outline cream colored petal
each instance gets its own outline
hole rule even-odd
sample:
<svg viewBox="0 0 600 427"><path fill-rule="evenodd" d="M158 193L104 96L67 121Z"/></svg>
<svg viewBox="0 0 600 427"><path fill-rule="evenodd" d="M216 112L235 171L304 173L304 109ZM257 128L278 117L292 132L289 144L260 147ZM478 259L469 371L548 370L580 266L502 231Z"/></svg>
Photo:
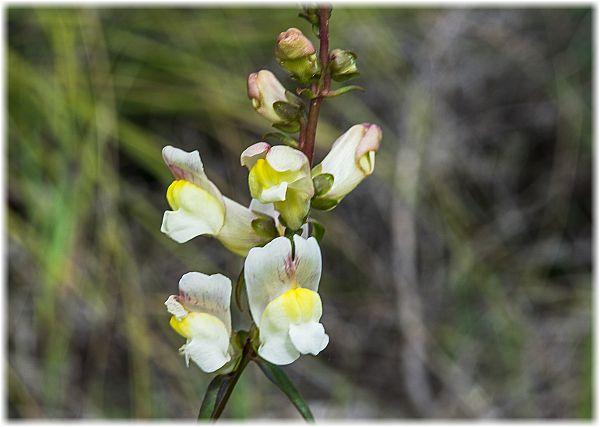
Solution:
<svg viewBox="0 0 600 427"><path fill-rule="evenodd" d="M305 166L309 164L308 159L304 153L291 147L283 145L279 145L271 148L266 155L266 160L275 171L282 172L289 171L293 172L301 170Z"/></svg>
<svg viewBox="0 0 600 427"><path fill-rule="evenodd" d="M228 334L231 332L231 323L230 304L232 288L230 279L220 274L207 275L199 272L190 272L183 275L179 283L180 297L179 301L188 311L202 313L207 313L219 319L223 324Z"/></svg>
<svg viewBox="0 0 600 427"><path fill-rule="evenodd" d="M325 333L323 325L315 321L314 321L304 323L290 326L289 335L294 346L301 354L310 354L317 355L329 344L329 336Z"/></svg>
<svg viewBox="0 0 600 427"><path fill-rule="evenodd" d="M225 221L222 228L216 237L226 248L235 253L242 256L246 256L249 250L254 247L262 245L268 241L266 237L258 235L252 227L252 220L259 217L249 209L224 196L225 208Z"/></svg>
<svg viewBox="0 0 600 427"><path fill-rule="evenodd" d="M246 259L244 269L244 274L250 309L254 322L259 325L266 306L273 300L292 288L294 269L291 242L285 237L278 237L263 247L257 247L250 250Z"/></svg>
<svg viewBox="0 0 600 427"><path fill-rule="evenodd" d="M188 315L188 311L180 304L178 300L178 296L172 295L166 300L165 304L169 313L176 317L177 320L180 321Z"/></svg>
<svg viewBox="0 0 600 427"><path fill-rule="evenodd" d="M322 313L322 307L320 297L316 292L302 288L296 288L288 291L268 304L264 311L259 328L261 346L259 352L263 358L270 357L269 361L279 364L291 363L297 357L297 353L306 354L317 354L328 344L328 337L324 332L324 328L318 322Z"/></svg>
<svg viewBox="0 0 600 427"><path fill-rule="evenodd" d="M184 319L182 323L188 323L185 326L188 333L188 338L187 342L181 349L185 356L187 365L190 358L204 371L208 373L213 372L225 365L231 358L228 352L229 347L230 335L225 326L217 317L204 313L190 313L190 315Z"/></svg>
<svg viewBox="0 0 600 427"><path fill-rule="evenodd" d="M258 200L253 198L251 201L249 208L251 211L256 213L266 215L275 219L280 215L275 209L273 203L263 203Z"/></svg>
<svg viewBox="0 0 600 427"><path fill-rule="evenodd" d="M318 290L322 269L322 258L320 248L316 239L312 237L305 239L298 235L294 235L294 239L296 274L296 278L300 287L309 289L316 292Z"/></svg>
<svg viewBox="0 0 600 427"><path fill-rule="evenodd" d="M181 210L176 211L165 211L161 227L161 232L165 233L171 238L179 243L184 243L195 237L206 234L214 235L214 228L206 221L203 218L186 213Z"/></svg>
<svg viewBox="0 0 600 427"><path fill-rule="evenodd" d="M204 171L204 168L198 151L187 152L178 148L171 146L165 146L162 151L163 160L169 168L172 174L176 180L185 180L194 183L210 193L214 197L222 203L221 198L221 194L217 187L209 180Z"/></svg>
<svg viewBox="0 0 600 427"><path fill-rule="evenodd" d="M258 142L245 149L242 153L240 157L240 161L242 166L247 166L248 170L252 169L252 168L258 159L264 159L267 153L271 147L268 143L264 142Z"/></svg>
<svg viewBox="0 0 600 427"><path fill-rule="evenodd" d="M282 333L276 333L266 332L266 329L260 332L265 340L260 346L257 353L264 359L277 365L286 365L291 363L299 358L300 354L293 344L287 331Z"/></svg>
<svg viewBox="0 0 600 427"><path fill-rule="evenodd" d="M260 198L263 202L267 203L271 203L279 201L283 201L286 200L286 194L288 186L288 182L283 182L275 186L264 188L260 194Z"/></svg>

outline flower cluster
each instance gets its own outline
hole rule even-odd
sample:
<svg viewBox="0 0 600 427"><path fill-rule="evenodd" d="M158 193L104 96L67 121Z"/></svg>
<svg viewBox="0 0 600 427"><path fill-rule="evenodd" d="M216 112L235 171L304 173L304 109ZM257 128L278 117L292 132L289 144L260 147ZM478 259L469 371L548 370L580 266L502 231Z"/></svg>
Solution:
<svg viewBox="0 0 600 427"><path fill-rule="evenodd" d="M199 151L187 152L171 146L163 147L162 156L174 178L167 190L166 198L171 209L164 213L161 231L177 242L184 243L198 236L209 235L217 239L230 251L245 258L243 279L255 333L244 333L258 356L277 365L290 364L303 354L317 355L328 345L329 337L320 321L324 309L318 291L322 265L319 243L308 226L311 207L323 211L331 210L366 177L373 173L382 133L377 125L362 123L351 127L335 141L321 163L313 167L307 155L296 145L274 145L259 141L241 152L240 164L248 169L248 183L252 202L246 207L224 196L206 175ZM244 343L232 328L230 305L232 294L232 280L220 274L209 275L198 272L184 274L179 283L179 293L168 298L165 304L171 316L170 326L187 341L180 350L188 364L190 359L206 372L231 372L240 360ZM248 77L248 95L255 110L276 128L288 133L300 132L304 122L304 100L284 88L271 71L261 70ZM275 54L280 64L298 82L314 85L324 70L310 41L299 29L291 28L278 36ZM332 52L328 71L337 82L358 75L355 54L337 48Z"/></svg>

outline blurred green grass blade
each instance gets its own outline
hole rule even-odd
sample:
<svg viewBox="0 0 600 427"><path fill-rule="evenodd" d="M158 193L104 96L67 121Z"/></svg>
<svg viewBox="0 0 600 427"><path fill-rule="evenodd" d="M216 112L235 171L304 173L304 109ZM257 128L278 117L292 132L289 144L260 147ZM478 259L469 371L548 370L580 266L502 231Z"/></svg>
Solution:
<svg viewBox="0 0 600 427"><path fill-rule="evenodd" d="M278 387L289 399L304 419L310 422L315 422L314 417L309 407L293 384L289 379L286 373L279 367L262 359L255 359L256 362L266 377Z"/></svg>

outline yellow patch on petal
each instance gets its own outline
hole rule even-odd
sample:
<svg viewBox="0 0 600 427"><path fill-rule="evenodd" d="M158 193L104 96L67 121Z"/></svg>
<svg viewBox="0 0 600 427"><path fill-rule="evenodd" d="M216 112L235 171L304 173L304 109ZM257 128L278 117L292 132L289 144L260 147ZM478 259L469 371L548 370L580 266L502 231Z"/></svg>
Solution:
<svg viewBox="0 0 600 427"><path fill-rule="evenodd" d="M250 171L249 176L249 186L253 197L260 200L263 192L264 191L277 186L284 182L290 183L294 182L297 177L298 173L289 171L280 172L276 170L264 159L258 159Z"/></svg>
<svg viewBox="0 0 600 427"><path fill-rule="evenodd" d="M265 312L279 309L291 323L295 324L307 322L320 317L321 307L321 302L318 293L305 288L296 288L288 291L271 302L267 307Z"/></svg>
<svg viewBox="0 0 600 427"><path fill-rule="evenodd" d="M172 316L169 323L172 328L179 334L185 338L189 339L191 338L190 329L190 315L189 315L179 321L175 316Z"/></svg>

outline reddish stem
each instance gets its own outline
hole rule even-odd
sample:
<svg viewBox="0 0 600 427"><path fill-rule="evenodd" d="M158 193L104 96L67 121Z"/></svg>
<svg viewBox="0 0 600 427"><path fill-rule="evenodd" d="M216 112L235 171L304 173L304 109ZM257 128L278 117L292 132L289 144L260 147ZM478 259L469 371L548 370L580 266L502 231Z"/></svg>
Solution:
<svg viewBox="0 0 600 427"><path fill-rule="evenodd" d="M319 37L320 41L319 56L321 65L322 75L321 79L317 88L316 97L310 103L304 138L301 137L303 143L299 146L308 158L311 165L313 160L317 125L321 104L324 98L323 95L329 92L331 81L329 70L329 19L330 9L327 7L319 7Z"/></svg>

